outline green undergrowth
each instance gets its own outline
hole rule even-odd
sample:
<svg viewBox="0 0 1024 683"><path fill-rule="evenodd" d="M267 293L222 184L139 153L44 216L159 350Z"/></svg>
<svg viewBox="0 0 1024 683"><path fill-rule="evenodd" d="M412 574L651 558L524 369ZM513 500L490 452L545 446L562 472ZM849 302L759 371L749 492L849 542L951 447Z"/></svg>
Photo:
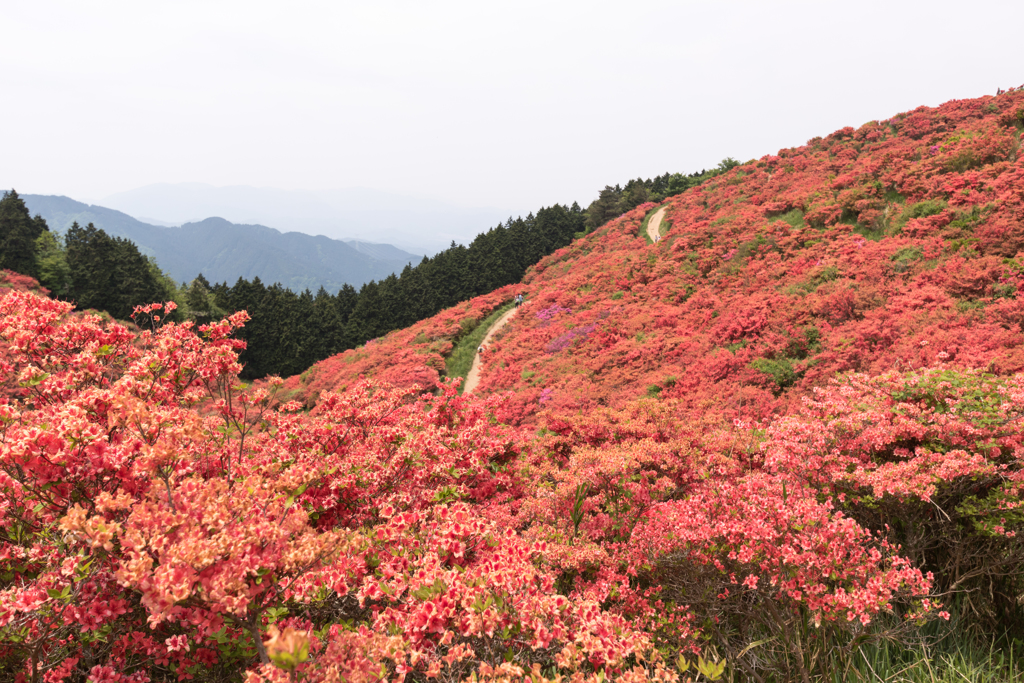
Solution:
<svg viewBox="0 0 1024 683"><path fill-rule="evenodd" d="M889 641L861 646L857 652L849 670L834 672L831 681L868 681L880 683L965 683L1006 683L1024 680L1018 648L1019 642L1005 649L983 648L963 640L955 641L950 640L931 647L923 646L919 649L910 649L893 644Z"/></svg>
<svg viewBox="0 0 1024 683"><path fill-rule="evenodd" d="M844 668L837 667L825 680L838 681L856 680L883 683L945 683L954 681L976 683L1004 683L1024 681L1024 642L1006 633L995 639L983 642L971 637L969 628L959 617L962 608L953 608L950 622L939 621L928 623L917 630L915 639L883 639L866 642L858 647Z"/></svg>
<svg viewBox="0 0 1024 683"><path fill-rule="evenodd" d="M776 216L776 218L788 224L795 229L803 229L807 227L804 217L805 214L803 210L799 208L795 208L787 212Z"/></svg>
<svg viewBox="0 0 1024 683"><path fill-rule="evenodd" d="M509 302L494 311L477 326L463 335L446 359L446 374L448 378L461 377L464 381L471 368L474 357L487 332L500 317L514 306L514 302Z"/></svg>
<svg viewBox="0 0 1024 683"><path fill-rule="evenodd" d="M845 682L885 683L1024 683L1024 642L1010 630L994 637L982 636L970 628L970 620L962 617L969 608L964 601L954 598L949 606L950 621L940 619L909 626L890 615L882 615L845 646L837 642L831 647L813 643L819 637L827 637L826 631L808 626L804 633L803 668L791 657L788 674L764 666L770 658L768 650L787 646L772 639L760 640L745 658L746 668L730 660L720 681L775 683L805 680L809 683L836 683ZM756 676L750 676L752 667Z"/></svg>

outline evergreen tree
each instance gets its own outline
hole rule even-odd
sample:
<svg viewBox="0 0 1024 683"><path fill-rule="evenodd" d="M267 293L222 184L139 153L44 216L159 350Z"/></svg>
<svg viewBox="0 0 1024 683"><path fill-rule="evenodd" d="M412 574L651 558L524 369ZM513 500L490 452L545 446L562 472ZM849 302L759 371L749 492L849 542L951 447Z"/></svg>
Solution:
<svg viewBox="0 0 1024 683"><path fill-rule="evenodd" d="M259 359L255 358L256 351L254 342L259 338L264 319L261 308L266 290L259 278L255 277L251 283L240 277L233 287L223 292L222 297L218 296L218 304L223 300L226 308L232 312L246 310L251 318L245 326L236 332L236 336L246 342L247 346L239 356L239 360L243 365L242 377L249 379L263 376L271 371L259 372L263 369L258 366Z"/></svg>
<svg viewBox="0 0 1024 683"><path fill-rule="evenodd" d="M344 334L344 328L335 299L321 286L312 302L312 309L307 326L307 345L305 349L305 357L303 362L307 367L317 361L328 357L343 350Z"/></svg>
<svg viewBox="0 0 1024 683"><path fill-rule="evenodd" d="M618 206L618 211L620 215L629 211L650 200L651 193L649 187L653 183L649 180L645 181L639 178L627 183L620 196Z"/></svg>
<svg viewBox="0 0 1024 683"><path fill-rule="evenodd" d="M201 273L188 284L183 284L183 299L188 317L200 325L223 318L226 312L218 303L218 293ZM222 286L226 291L226 286Z"/></svg>
<svg viewBox="0 0 1024 683"><path fill-rule="evenodd" d="M357 340L354 345L357 346L380 335L377 331L383 328L380 324L379 287L377 283L371 280L362 287L355 305L346 324L346 336L351 340Z"/></svg>
<svg viewBox="0 0 1024 683"><path fill-rule="evenodd" d="M13 189L9 192L5 192L0 202L0 268L7 269L39 279L36 242L42 233L49 231L45 221L39 216L33 219L23 201Z"/></svg>
<svg viewBox="0 0 1024 683"><path fill-rule="evenodd" d="M334 302L339 322L342 327L339 334L339 341L335 353L348 349L353 348L359 343L356 338L349 335L348 323L359 299L359 294L351 285L345 284L334 297Z"/></svg>
<svg viewBox="0 0 1024 683"><path fill-rule="evenodd" d="M66 259L70 282L68 297L74 301L79 309L91 308L105 311L117 319L126 320L130 318L135 306L168 300L170 294L155 275L152 262L138 251L133 242L122 238L113 238L90 223L84 228L74 222L65 235Z"/></svg>
<svg viewBox="0 0 1024 683"><path fill-rule="evenodd" d="M110 294L114 288L114 275L117 265L117 247L113 240L103 231L98 229L91 223L83 228L75 221L65 234L66 254L71 284L68 297L74 301L79 309L90 309L107 310L110 303Z"/></svg>
<svg viewBox="0 0 1024 683"><path fill-rule="evenodd" d="M103 308L114 317L120 319L129 319L135 306L166 301L169 297L159 278L160 272L148 258L140 252L133 242L124 238L107 236L113 241L115 265L114 274L114 290L107 293L109 303Z"/></svg>
<svg viewBox="0 0 1024 683"><path fill-rule="evenodd" d="M588 229L592 230L597 228L621 214L619 210L619 203L622 192L620 185L613 186L607 186L600 191L598 199L593 202L588 206L586 224Z"/></svg>

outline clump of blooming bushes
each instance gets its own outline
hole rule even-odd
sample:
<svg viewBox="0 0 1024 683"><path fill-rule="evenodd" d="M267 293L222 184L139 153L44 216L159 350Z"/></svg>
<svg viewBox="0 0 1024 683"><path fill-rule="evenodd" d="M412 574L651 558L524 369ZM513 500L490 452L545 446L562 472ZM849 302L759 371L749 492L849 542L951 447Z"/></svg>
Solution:
<svg viewBox="0 0 1024 683"><path fill-rule="evenodd" d="M533 679L676 681L695 675L688 663L712 650L738 669L810 671L829 648L849 648L883 622L887 628L945 615L934 594L995 584L1012 591L1019 562L1022 382L942 367L918 373L847 377L823 389L792 415L761 426L692 419L671 402L643 400L582 415L549 415L542 432L505 424L507 397L464 398L444 382L435 394L363 380L342 393L325 392L313 410L277 401L275 382L248 389L237 382L239 345L230 333L246 320L244 312L204 327L160 322L161 305L138 308L139 333L92 316L71 316L68 304L14 291L0 300L0 673L19 681L239 680L270 681ZM997 617L1014 606L993 598L986 607Z"/></svg>

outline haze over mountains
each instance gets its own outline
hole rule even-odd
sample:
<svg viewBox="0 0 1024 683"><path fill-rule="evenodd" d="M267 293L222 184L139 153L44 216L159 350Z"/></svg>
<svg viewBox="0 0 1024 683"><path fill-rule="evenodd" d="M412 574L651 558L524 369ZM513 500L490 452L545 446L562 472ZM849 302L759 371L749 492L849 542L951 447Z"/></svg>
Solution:
<svg viewBox="0 0 1024 683"><path fill-rule="evenodd" d="M401 271L407 264L420 262L421 257L390 245L356 241L347 242L295 232L284 233L262 225L236 224L222 218L214 217L174 227L147 224L122 212L100 206L90 205L62 196L21 195L32 215L41 214L52 231L62 233L75 221L82 225L92 223L112 236L127 238L136 244L141 252L155 258L162 269L178 282L189 282L201 273L211 282L226 282L231 285L241 277L250 280L258 276L265 284L279 283L298 293L307 288L315 292L322 286L332 294L346 284L358 287L371 280L378 280Z"/></svg>
<svg viewBox="0 0 1024 683"><path fill-rule="evenodd" d="M467 243L477 234L505 220L511 212L503 209L459 207L436 200L418 198L360 187L331 190L288 190L247 186L218 187L201 183L160 183L114 194L98 200L98 204L115 209L157 225L179 225L216 215L234 223L264 225L283 231L295 231L345 240L354 239L363 241L392 244L416 254L432 254L449 246L452 241Z"/></svg>

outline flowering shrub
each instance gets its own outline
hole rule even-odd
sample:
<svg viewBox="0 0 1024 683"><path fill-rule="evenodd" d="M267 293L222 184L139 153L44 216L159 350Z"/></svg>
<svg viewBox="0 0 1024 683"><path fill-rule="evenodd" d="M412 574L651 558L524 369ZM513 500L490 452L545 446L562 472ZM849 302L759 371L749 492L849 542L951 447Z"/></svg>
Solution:
<svg viewBox="0 0 1024 683"><path fill-rule="evenodd" d="M1024 92L1016 90L994 97L955 101L841 131L736 167L665 202L668 228L659 243L649 246L637 233L652 204L645 204L549 256L529 271L520 290L527 295L523 310L492 347L477 392L515 392L506 411L510 419L537 422L542 411L590 410L603 405L622 407L657 386L660 400L678 399L697 412L714 411L724 419L762 419L786 413L815 387L842 372L882 373L890 369L930 368L943 353L955 364L1009 375L1024 369L1024 305L1019 295L1024 260L1024 156L1019 153L1018 111L1024 110ZM306 375L305 395L349 385L361 374L387 375L388 381L436 384L443 350L415 340L418 332L450 318L448 313L402 332L386 349L359 350L317 366ZM468 308L490 305L483 297L467 304Z"/></svg>
<svg viewBox="0 0 1024 683"><path fill-rule="evenodd" d="M548 343L545 350L549 353L555 353L571 346L576 339L584 339L590 335L597 327L596 323L591 323L580 327L574 328L561 335Z"/></svg>
<svg viewBox="0 0 1024 683"><path fill-rule="evenodd" d="M0 292L4 292L13 290L18 291L27 291L36 292L44 295L49 293L47 289L41 286L34 278L5 269L0 271Z"/></svg>
<svg viewBox="0 0 1024 683"><path fill-rule="evenodd" d="M523 308L491 346L480 396L464 397L441 374L453 342L514 293L501 289L319 364L297 377L245 387L237 380L244 311L204 327L165 321L174 304L138 307L135 330L41 297L20 279L0 300L0 677L17 681L373 681L388 680L679 681L722 674L709 651L752 676L807 680L871 639L896 637L924 620L949 618L943 603L969 594L977 629L1020 624L1024 389L1022 323L1024 174L1015 127L1024 91L924 108L738 166L667 202L670 231L653 246L636 237L648 203L543 260L528 276Z"/></svg>
<svg viewBox="0 0 1024 683"><path fill-rule="evenodd" d="M669 230L657 245L646 245L636 232L650 206L639 207L543 261L526 275L527 312L508 328L481 377L480 392L515 391L516 412L534 422L540 408L535 394L548 386L557 392L556 410L586 410L635 400L670 376L676 380L659 392L660 399L679 398L697 410L715 410L725 419L762 419L782 412L836 373L931 367L942 352L955 364L1007 374L1024 369L1018 278L1018 252L1024 251L1024 198L1020 193L1024 170L1016 124L1008 115L1024 106L1024 94L1014 90L997 98L957 101L895 117L892 124L870 123L740 166L666 202ZM597 324L589 334L573 337L569 331Z"/></svg>
<svg viewBox="0 0 1024 683"><path fill-rule="evenodd" d="M555 303L546 308L535 313L537 319L547 322L552 320L560 314L572 312L568 308L564 308Z"/></svg>

